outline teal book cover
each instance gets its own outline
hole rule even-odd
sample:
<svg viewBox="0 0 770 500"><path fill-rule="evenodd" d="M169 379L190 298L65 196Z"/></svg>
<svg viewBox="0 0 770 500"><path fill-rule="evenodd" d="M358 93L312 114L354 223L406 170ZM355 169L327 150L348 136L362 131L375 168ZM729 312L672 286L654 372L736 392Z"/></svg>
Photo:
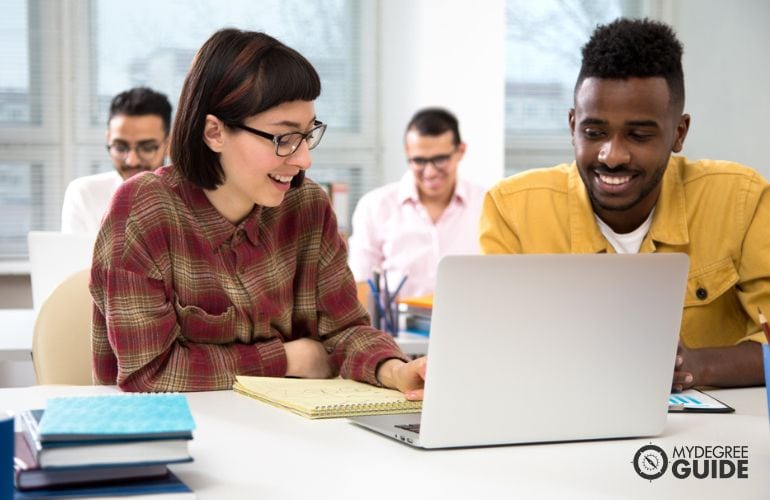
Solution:
<svg viewBox="0 0 770 500"><path fill-rule="evenodd" d="M42 443L60 441L102 440L107 439L189 438L195 427L195 423L189 408L186 396L179 394L148 394L144 393L77 397L59 397L49 399L38 427L39 438Z"/></svg>

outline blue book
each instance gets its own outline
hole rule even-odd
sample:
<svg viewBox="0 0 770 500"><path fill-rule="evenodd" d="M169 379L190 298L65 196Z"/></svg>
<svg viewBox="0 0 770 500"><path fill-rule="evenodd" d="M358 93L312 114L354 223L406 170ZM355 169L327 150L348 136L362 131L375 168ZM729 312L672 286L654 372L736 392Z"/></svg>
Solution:
<svg viewBox="0 0 770 500"><path fill-rule="evenodd" d="M42 468L38 462L36 454L32 451L27 440L20 431L15 434L15 448L13 468L15 476L14 480L16 488L23 490L68 486L133 479L143 479L168 475L168 470L165 463L155 464L133 464L75 467L54 467Z"/></svg>
<svg viewBox="0 0 770 500"><path fill-rule="evenodd" d="M170 472L165 476L151 479L126 481L92 486L41 489L26 491L15 490L13 500L72 499L80 499L112 497L119 497L128 500L134 497L140 498L150 496L154 498L161 498L169 500L194 499L195 493L175 475Z"/></svg>
<svg viewBox="0 0 770 500"><path fill-rule="evenodd" d="M168 439L175 438L190 439L195 426L185 395L179 394L149 394L148 393L77 397L61 397L49 399L43 416L39 423L38 432L41 443L61 441L113 440L128 439Z"/></svg>
<svg viewBox="0 0 770 500"><path fill-rule="evenodd" d="M97 440L91 436L77 435L78 439L71 441L41 441L39 426L47 410L25 410L18 415L25 439L36 463L42 468L60 467L111 466L133 464L162 464L192 461L187 444L192 437L191 431L179 437L165 438L165 436L154 436L142 439L133 437L119 438L106 438L99 434Z"/></svg>

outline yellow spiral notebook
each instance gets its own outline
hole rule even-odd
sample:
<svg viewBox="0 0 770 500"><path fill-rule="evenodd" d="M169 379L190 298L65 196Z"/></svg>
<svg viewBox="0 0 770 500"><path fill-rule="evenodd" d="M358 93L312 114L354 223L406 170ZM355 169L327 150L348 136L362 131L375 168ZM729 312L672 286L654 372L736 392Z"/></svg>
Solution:
<svg viewBox="0 0 770 500"><path fill-rule="evenodd" d="M307 379L237 376L232 389L239 393L312 419L419 412L421 408L421 401L408 401L400 391L382 388L347 379Z"/></svg>

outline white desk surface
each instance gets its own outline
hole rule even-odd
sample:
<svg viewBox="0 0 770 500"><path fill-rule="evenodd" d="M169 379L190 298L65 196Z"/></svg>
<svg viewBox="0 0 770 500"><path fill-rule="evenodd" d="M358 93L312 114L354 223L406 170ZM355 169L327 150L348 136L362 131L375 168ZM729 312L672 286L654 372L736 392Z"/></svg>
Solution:
<svg viewBox="0 0 770 500"><path fill-rule="evenodd" d="M32 336L36 315L34 309L0 309L0 362L5 361L31 361L31 356Z"/></svg>
<svg viewBox="0 0 770 500"><path fill-rule="evenodd" d="M712 395L737 408L735 414L670 414L663 436L651 438L428 451L412 448L355 426L344 419L309 420L228 391L187 394L197 425L190 448L195 462L171 467L203 499L288 499L299 498L494 499L498 498L575 499L664 498L690 499L770 499L770 432L764 388L711 391ZM745 445L749 447L749 479L676 479L669 473L652 482L639 478L630 463L637 449L650 442L670 451L673 446L700 445ZM117 392L114 387L39 386L28 388L0 389L0 410L43 407L47 397L58 395L80 395Z"/></svg>

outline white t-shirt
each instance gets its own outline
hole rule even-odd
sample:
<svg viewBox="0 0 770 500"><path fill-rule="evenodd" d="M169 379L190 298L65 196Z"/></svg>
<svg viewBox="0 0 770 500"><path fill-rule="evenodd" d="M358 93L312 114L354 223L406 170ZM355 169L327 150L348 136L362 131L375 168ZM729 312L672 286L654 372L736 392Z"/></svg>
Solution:
<svg viewBox="0 0 770 500"><path fill-rule="evenodd" d="M100 228L102 220L109 206L112 196L123 181L122 177L114 170L112 171L78 178L70 182L65 192L62 210L62 218L61 231L65 233L84 232L97 232Z"/></svg>
<svg viewBox="0 0 770 500"><path fill-rule="evenodd" d="M628 253L633 254L638 253L644 238L650 229L652 219L655 209L653 208L648 217L639 227L630 233L620 234L613 231L605 222L595 215L595 218L602 233L618 254Z"/></svg>

